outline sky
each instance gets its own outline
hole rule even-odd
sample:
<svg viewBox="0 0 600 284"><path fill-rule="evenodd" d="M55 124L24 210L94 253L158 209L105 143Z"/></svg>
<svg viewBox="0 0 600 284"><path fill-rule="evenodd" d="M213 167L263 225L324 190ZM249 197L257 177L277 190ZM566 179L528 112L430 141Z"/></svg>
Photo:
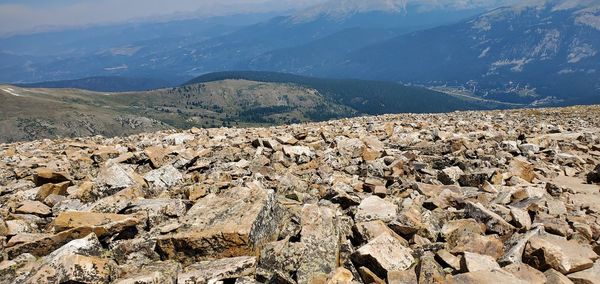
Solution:
<svg viewBox="0 0 600 284"><path fill-rule="evenodd" d="M0 0L0 34L8 34L34 30L42 30L57 27L105 24L147 19L159 17L182 15L210 16L217 15L227 15L251 12L271 12L298 9L314 5L325 0Z"/></svg>

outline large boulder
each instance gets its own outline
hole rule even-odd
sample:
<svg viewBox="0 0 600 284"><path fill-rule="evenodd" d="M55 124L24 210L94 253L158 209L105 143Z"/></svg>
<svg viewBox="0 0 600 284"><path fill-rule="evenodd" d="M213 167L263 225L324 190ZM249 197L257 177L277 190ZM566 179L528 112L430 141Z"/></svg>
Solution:
<svg viewBox="0 0 600 284"><path fill-rule="evenodd" d="M593 251L591 247L582 245L574 241L559 236L548 234L542 234L531 237L525 249L524 257L524 261L532 266L541 270L545 270L551 268L565 274L571 273L591 268L596 260L600 257Z"/></svg>
<svg viewBox="0 0 600 284"><path fill-rule="evenodd" d="M220 194L211 194L199 200L186 214L182 220L182 225L174 232L157 238L157 249L164 258L179 260L183 262L191 262L208 258L241 256L254 254L262 245L275 239L277 235L280 224L281 213L273 191L265 189L257 183L250 183L245 187L238 187L227 190Z"/></svg>

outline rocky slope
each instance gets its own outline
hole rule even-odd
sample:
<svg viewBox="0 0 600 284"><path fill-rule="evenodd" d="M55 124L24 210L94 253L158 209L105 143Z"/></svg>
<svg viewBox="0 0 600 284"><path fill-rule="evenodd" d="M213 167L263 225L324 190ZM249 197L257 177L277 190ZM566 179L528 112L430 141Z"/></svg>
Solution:
<svg viewBox="0 0 600 284"><path fill-rule="evenodd" d="M392 115L266 128L171 131L109 139L98 137L0 145L0 283L386 283L598 283L600 279L600 135L600 106L559 109L482 112L462 112L434 115Z"/></svg>

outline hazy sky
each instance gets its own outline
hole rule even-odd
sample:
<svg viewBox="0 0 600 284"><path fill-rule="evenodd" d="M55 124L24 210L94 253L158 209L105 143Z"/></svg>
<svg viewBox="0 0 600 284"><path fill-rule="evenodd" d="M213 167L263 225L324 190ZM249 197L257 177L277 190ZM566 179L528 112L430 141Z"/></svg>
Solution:
<svg viewBox="0 0 600 284"><path fill-rule="evenodd" d="M304 7L316 4L324 0L0 0L0 34L4 34L53 27L72 26L121 22L135 19L139 19L180 14L215 15L224 15L245 12L263 12L287 10Z"/></svg>

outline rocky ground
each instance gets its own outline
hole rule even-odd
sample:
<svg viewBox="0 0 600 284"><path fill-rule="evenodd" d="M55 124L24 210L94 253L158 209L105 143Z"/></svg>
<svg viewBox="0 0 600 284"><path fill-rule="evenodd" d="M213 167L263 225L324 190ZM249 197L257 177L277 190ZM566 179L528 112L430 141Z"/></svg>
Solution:
<svg viewBox="0 0 600 284"><path fill-rule="evenodd" d="M434 115L394 115L268 128L246 129L216 129L163 132L111 139L99 137L0 145L0 283L389 283L600 283L600 107L577 107L564 109L493 112L462 112Z"/></svg>

